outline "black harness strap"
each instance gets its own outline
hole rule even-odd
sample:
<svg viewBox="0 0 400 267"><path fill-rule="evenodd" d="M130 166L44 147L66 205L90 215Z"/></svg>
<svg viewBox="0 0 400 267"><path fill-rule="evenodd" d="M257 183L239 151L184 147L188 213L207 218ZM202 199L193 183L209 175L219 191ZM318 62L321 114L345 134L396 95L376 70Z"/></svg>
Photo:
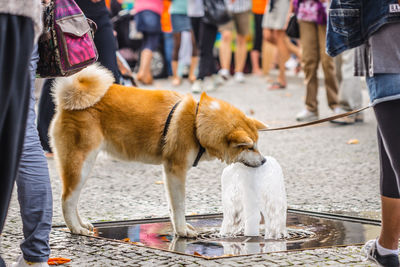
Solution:
<svg viewBox="0 0 400 267"><path fill-rule="evenodd" d="M162 137L162 145L164 145L166 141L166 137L168 130L173 114L175 111L178 105L181 101L178 101L172 108L169 114L165 123L163 132ZM198 163L205 151L205 148L201 146L200 142L199 145L199 150L195 160L192 166L195 167L199 164ZM195 116L197 117L199 103L197 103Z"/></svg>

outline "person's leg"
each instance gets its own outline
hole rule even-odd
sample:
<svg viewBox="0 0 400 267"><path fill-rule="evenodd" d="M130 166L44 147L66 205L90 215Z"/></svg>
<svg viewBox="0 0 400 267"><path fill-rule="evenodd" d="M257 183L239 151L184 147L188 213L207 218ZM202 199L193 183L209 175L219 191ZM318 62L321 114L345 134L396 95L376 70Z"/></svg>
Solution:
<svg viewBox="0 0 400 267"><path fill-rule="evenodd" d="M226 75L227 76L229 72L230 68L231 62L231 56L232 52L231 48L232 36L232 31L229 30L225 30L221 32L221 39L219 53L219 57L221 68L221 70L224 70L224 72L228 72Z"/></svg>
<svg viewBox="0 0 400 267"><path fill-rule="evenodd" d="M172 65L171 67L173 49L174 45L173 40L173 34L171 33L163 33L164 41L164 53L167 65L167 68L168 76L171 76L172 74Z"/></svg>
<svg viewBox="0 0 400 267"><path fill-rule="evenodd" d="M181 83L180 78L178 75L178 65L179 53L181 41L181 32L174 32L173 35L173 39L174 47L172 57L172 74L173 72L172 84L176 86L180 84Z"/></svg>
<svg viewBox="0 0 400 267"><path fill-rule="evenodd" d="M250 16L250 12L246 11L246 12L235 14L234 19L235 26L237 34L236 35L236 42L235 63L235 73L243 73L247 57L247 45L246 38L249 32Z"/></svg>
<svg viewBox="0 0 400 267"><path fill-rule="evenodd" d="M201 32L200 47L200 55L199 70L197 78L203 80L205 77L216 73L216 67L213 54L213 50L216 37L218 29L215 25L203 23L202 22L200 32Z"/></svg>
<svg viewBox="0 0 400 267"><path fill-rule="evenodd" d="M1 149L0 160L0 233L2 233L12 191L14 183L17 173L20 156L22 149L28 108L30 87L28 67L32 52L34 33L33 24L32 20L26 17L0 14L0 145ZM4 263L0 256L0 264Z"/></svg>
<svg viewBox="0 0 400 267"><path fill-rule="evenodd" d="M311 22L299 21L300 31L300 41L302 48L302 58L303 70L305 75L306 93L306 100L305 102L307 110L313 112L318 112L318 104L317 100L318 86L317 70L320 57L319 52L318 38L317 25Z"/></svg>
<svg viewBox="0 0 400 267"><path fill-rule="evenodd" d="M347 110L347 111L354 110L361 108L362 104L361 79L354 76L354 49L345 51L341 55L341 69L336 71L341 72L341 80L338 97L340 106Z"/></svg>
<svg viewBox="0 0 400 267"><path fill-rule="evenodd" d="M112 72L115 78L115 82L119 84L120 73L117 65L116 54L116 41L113 33L113 29L109 17L102 17L96 21L98 28L95 34L94 40L96 47L98 51L98 62L108 69Z"/></svg>
<svg viewBox="0 0 400 267"><path fill-rule="evenodd" d="M28 115L24 142L17 179L18 197L23 225L24 239L20 246L25 260L31 262L47 262L50 254L49 238L52 222L52 193L46 157L41 146L35 122L36 118L35 111L34 83L35 79L38 56L36 48L32 56L30 67L31 79L31 91Z"/></svg>
<svg viewBox="0 0 400 267"><path fill-rule="evenodd" d="M324 77L326 93L329 107L333 110L338 106L338 84L335 73L336 72L334 63L333 58L328 55L325 51L326 43L326 25L318 25L318 36L319 50Z"/></svg>
<svg viewBox="0 0 400 267"><path fill-rule="evenodd" d="M286 35L285 31L281 30L275 30L274 33L276 41L278 54L278 59L279 71L278 80L279 86L280 88L276 88L274 89L279 89L286 86L287 83L286 78L285 71L286 73L286 65L285 67L286 62L290 56L289 51L288 49L285 41Z"/></svg>
<svg viewBox="0 0 400 267"><path fill-rule="evenodd" d="M252 67L252 73L257 75L261 75L262 73L260 66L260 58L262 42L262 28L261 24L262 24L263 15L258 14L254 14L254 29L253 44L253 48L250 54Z"/></svg>
<svg viewBox="0 0 400 267"><path fill-rule="evenodd" d="M192 50L192 54L190 66L189 70L189 74L188 78L190 82L194 82L196 79L195 72L197 67L198 59L198 47L197 47L195 35L193 29L191 32Z"/></svg>
<svg viewBox="0 0 400 267"><path fill-rule="evenodd" d="M380 103L374 106L374 110L378 125L378 142L380 150L381 166L381 190L382 212L382 224L381 233L379 239L379 243L382 247L393 250L398 248L398 241L400 237L400 143L399 139L400 133L400 100L394 100Z"/></svg>
<svg viewBox="0 0 400 267"><path fill-rule="evenodd" d="M51 87L54 79L46 79L43 85L38 106L38 110L37 127L41 144L44 150L49 153L53 153L50 146L48 132L49 134L49 127L52 119L55 113L55 105L52 98L51 93Z"/></svg>

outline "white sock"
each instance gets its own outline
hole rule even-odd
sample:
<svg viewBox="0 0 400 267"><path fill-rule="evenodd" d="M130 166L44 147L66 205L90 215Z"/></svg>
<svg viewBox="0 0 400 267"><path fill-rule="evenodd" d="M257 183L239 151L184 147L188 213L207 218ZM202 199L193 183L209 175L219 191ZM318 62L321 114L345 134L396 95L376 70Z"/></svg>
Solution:
<svg viewBox="0 0 400 267"><path fill-rule="evenodd" d="M379 243L377 238L376 242L376 245L378 252L381 256L390 255L388 254L393 254L398 255L399 253L399 249L393 250L382 247Z"/></svg>

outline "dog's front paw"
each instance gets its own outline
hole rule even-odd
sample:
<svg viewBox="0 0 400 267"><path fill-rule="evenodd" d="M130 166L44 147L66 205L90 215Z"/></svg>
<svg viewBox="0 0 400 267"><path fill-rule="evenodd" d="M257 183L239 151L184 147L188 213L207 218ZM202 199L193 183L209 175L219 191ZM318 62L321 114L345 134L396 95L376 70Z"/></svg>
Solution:
<svg viewBox="0 0 400 267"><path fill-rule="evenodd" d="M195 238L199 235L198 234L194 227L192 225L188 224L187 223L185 228L181 230L177 230L177 231L176 235L180 237Z"/></svg>
<svg viewBox="0 0 400 267"><path fill-rule="evenodd" d="M75 226L77 227L71 226L73 227L69 227L71 233L75 234L84 235L93 235L93 232L92 231L81 226Z"/></svg>
<svg viewBox="0 0 400 267"><path fill-rule="evenodd" d="M82 221L81 224L82 227L90 231L93 231L94 230L94 226L89 222Z"/></svg>

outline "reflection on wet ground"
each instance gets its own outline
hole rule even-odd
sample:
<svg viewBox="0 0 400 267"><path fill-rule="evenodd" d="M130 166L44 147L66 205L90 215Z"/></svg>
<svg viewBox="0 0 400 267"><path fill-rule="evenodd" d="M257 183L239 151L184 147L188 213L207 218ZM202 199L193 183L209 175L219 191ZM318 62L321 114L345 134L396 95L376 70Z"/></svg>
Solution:
<svg viewBox="0 0 400 267"><path fill-rule="evenodd" d="M200 234L199 238L195 239L175 238L172 234L172 226L169 221L147 222L144 220L137 222L113 225L113 223L105 223L101 224L96 227L95 235L99 237L124 241L143 246L203 257L210 257L233 256L302 249L357 244L363 243L370 239L376 238L379 234L380 227L376 224L369 224L365 221L360 222L358 221L341 220L339 216L326 218L303 214L288 212L287 225L289 235L287 238L278 240L268 240L261 237L248 237L244 236L230 237L223 237L219 236L219 230L222 220L222 216L214 216L188 219L188 222L196 228Z"/></svg>

